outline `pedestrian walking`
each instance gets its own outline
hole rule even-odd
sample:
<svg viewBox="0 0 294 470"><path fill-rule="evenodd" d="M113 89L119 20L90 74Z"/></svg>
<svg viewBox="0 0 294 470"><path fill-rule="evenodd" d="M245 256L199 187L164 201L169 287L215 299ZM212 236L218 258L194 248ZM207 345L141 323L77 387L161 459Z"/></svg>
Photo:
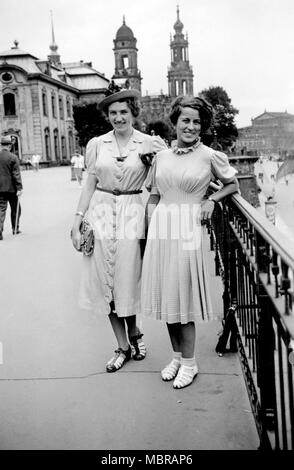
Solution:
<svg viewBox="0 0 294 470"><path fill-rule="evenodd" d="M0 240L3 240L3 230L7 207L9 202L11 213L11 225L13 234L17 234L21 233L19 229L19 221L21 213L21 207L19 202L19 198L21 195L23 189L19 163L17 156L10 152L11 146L12 144L11 137L7 135L8 136L2 136L0 140L1 147L0 152Z"/></svg>
<svg viewBox="0 0 294 470"><path fill-rule="evenodd" d="M78 153L77 153L73 155L71 159L71 165L72 165L75 177L79 185L81 186L82 182L82 173L84 169L85 164L84 160L84 156Z"/></svg>
<svg viewBox="0 0 294 470"><path fill-rule="evenodd" d="M144 182L146 182L150 167L143 163L143 155L151 153L166 147L161 138L155 138L134 129L133 122L140 112L138 91L130 89L117 91L112 85L111 89L100 105L111 123L113 130L99 137L95 137L89 141L86 150L86 163L88 175L81 194L71 233L73 245L79 251L81 246L81 237L80 230L81 222L84 218L93 227L95 238L94 252L89 256L83 256L82 281L80 299L80 306L93 309L96 313L108 316L118 345L114 355L106 365L107 372L114 372L120 369L131 357L135 360L143 360L146 355L146 348L142 338L143 334L136 324L136 315L141 312L140 286L142 261L140 246L140 239L144 234L144 208L141 195Z"/></svg>
<svg viewBox="0 0 294 470"><path fill-rule="evenodd" d="M177 139L171 148L158 153L152 169L152 185L150 197L147 206L147 212L150 222L142 272L142 311L145 316L166 322L173 352L172 360L161 372L161 376L164 381L174 380L173 388L182 388L191 384L198 372L195 356L195 322L209 319L211 313L211 304L208 292L208 283L201 237L202 232L201 223L210 219L216 203L226 196L238 190L238 184L235 177L236 171L229 163L228 158L224 153L208 147L201 143L201 138L210 127L212 116L212 107L203 98L186 96L177 98L171 105L170 119L176 130ZM205 199L208 186L216 178L223 183L220 189Z"/></svg>

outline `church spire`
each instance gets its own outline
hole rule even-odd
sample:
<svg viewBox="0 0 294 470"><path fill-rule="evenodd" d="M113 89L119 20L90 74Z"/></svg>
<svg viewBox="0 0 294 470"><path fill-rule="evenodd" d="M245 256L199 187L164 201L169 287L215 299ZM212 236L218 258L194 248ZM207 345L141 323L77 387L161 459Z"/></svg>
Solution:
<svg viewBox="0 0 294 470"><path fill-rule="evenodd" d="M181 95L193 95L193 70L189 63L189 55L188 51L189 45L187 32L185 37L182 31L184 26L180 19L179 5L177 5L177 18L174 27L175 33L170 43L171 53L171 65L168 72L169 94L172 98Z"/></svg>
<svg viewBox="0 0 294 470"><path fill-rule="evenodd" d="M55 37L53 21L53 15L52 10L50 11L51 15L51 25L52 37L52 41L49 47L51 52L48 56L48 60L53 64L59 66L61 65L60 58L60 56L57 51L58 49L58 47L55 41Z"/></svg>

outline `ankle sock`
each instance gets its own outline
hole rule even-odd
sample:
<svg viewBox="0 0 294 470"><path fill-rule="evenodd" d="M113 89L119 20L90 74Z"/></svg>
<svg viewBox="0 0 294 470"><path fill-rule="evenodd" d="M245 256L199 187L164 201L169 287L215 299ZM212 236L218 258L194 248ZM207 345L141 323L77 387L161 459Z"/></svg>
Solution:
<svg viewBox="0 0 294 470"><path fill-rule="evenodd" d="M173 359L179 361L181 361L182 355L182 353L181 352L177 352L173 351Z"/></svg>
<svg viewBox="0 0 294 470"><path fill-rule="evenodd" d="M196 366L196 360L194 356L191 358L183 358L182 356L181 361L181 365L187 366L188 367L192 367Z"/></svg>

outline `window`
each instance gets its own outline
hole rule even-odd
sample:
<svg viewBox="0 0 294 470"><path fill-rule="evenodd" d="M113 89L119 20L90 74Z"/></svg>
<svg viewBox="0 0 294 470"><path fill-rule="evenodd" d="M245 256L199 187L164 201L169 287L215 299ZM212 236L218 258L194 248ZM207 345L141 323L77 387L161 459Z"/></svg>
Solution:
<svg viewBox="0 0 294 470"><path fill-rule="evenodd" d="M58 131L56 128L54 131L54 151L56 160L60 160L60 151L59 144Z"/></svg>
<svg viewBox="0 0 294 470"><path fill-rule="evenodd" d="M61 144L62 158L64 161L67 157L66 146L66 143L65 136L62 136L61 139Z"/></svg>
<svg viewBox="0 0 294 470"><path fill-rule="evenodd" d="M72 131L69 131L68 135L69 141L69 149L70 155L71 157L74 151L73 144L73 135Z"/></svg>
<svg viewBox="0 0 294 470"><path fill-rule="evenodd" d="M59 100L59 111L60 119L64 119L64 110L63 103L63 99L60 95Z"/></svg>
<svg viewBox="0 0 294 470"><path fill-rule="evenodd" d="M49 128L47 128L44 130L45 144L45 150L46 158L47 160L51 160L51 156L50 139L50 133Z"/></svg>
<svg viewBox="0 0 294 470"><path fill-rule="evenodd" d="M13 75L9 72L3 72L1 76L1 80L5 83L10 83L13 79Z"/></svg>
<svg viewBox="0 0 294 470"><path fill-rule="evenodd" d="M67 117L70 118L72 117L72 112L70 98L68 97L66 101L67 113Z"/></svg>
<svg viewBox="0 0 294 470"><path fill-rule="evenodd" d="M125 69L129 68L129 57L124 55L123 57L122 55L122 59L123 67Z"/></svg>
<svg viewBox="0 0 294 470"><path fill-rule="evenodd" d="M46 117L48 114L47 97L46 91L42 91L42 99L43 113Z"/></svg>
<svg viewBox="0 0 294 470"><path fill-rule="evenodd" d="M3 95L4 111L5 116L14 116L16 115L15 96L13 93L6 93Z"/></svg>
<svg viewBox="0 0 294 470"><path fill-rule="evenodd" d="M52 116L55 118L57 117L56 114L56 99L55 94L52 94L51 99L52 112Z"/></svg>

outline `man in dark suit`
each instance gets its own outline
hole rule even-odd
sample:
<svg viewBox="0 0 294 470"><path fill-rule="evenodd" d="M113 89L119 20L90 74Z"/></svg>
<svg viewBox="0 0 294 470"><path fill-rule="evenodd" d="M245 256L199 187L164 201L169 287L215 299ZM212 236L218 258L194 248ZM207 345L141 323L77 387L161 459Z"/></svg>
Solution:
<svg viewBox="0 0 294 470"><path fill-rule="evenodd" d="M20 204L18 199L22 192L22 182L19 163L17 156L10 152L12 142L10 136L2 136L0 140L0 219L0 240L4 240L2 234L8 201L11 209L11 222L13 234L20 234L19 225L19 220L21 212Z"/></svg>

